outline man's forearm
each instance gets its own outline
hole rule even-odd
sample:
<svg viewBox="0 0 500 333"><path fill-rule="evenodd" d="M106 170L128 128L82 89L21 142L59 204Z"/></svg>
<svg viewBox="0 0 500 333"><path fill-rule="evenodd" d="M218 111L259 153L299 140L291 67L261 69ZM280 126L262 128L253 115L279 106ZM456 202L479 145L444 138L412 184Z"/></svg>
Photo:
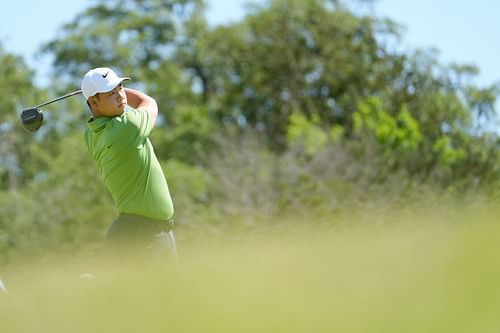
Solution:
<svg viewBox="0 0 500 333"><path fill-rule="evenodd" d="M153 124L155 123L157 118L158 108L156 102L153 98L149 96L144 93L134 89L128 88L124 88L127 98L127 104L135 109L140 108L144 108L148 110L151 114Z"/></svg>
<svg viewBox="0 0 500 333"><path fill-rule="evenodd" d="M145 107L150 103L154 102L154 99L147 95L146 94L134 89L128 88L124 88L125 91L127 96L127 104L134 108Z"/></svg>

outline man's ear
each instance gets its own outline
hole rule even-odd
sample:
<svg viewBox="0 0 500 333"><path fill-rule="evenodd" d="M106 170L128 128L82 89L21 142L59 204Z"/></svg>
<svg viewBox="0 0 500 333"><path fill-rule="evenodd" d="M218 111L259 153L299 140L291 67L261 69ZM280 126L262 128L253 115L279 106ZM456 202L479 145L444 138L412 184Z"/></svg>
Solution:
<svg viewBox="0 0 500 333"><path fill-rule="evenodd" d="M97 96L92 96L88 98L88 101L91 106L92 104L92 107L97 107L98 105L98 98L95 97Z"/></svg>

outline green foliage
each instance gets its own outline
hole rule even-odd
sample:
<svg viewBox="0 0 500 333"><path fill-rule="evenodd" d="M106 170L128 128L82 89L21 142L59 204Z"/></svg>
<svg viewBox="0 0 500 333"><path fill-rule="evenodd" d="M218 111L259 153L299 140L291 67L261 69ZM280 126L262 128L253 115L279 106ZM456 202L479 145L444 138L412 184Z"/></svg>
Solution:
<svg viewBox="0 0 500 333"><path fill-rule="evenodd" d="M15 249L28 249L58 247L64 244L78 245L101 239L104 232L104 226L110 223L115 215L111 199L98 175L96 168L87 151L80 133L72 133L59 142L59 154L46 161L46 169L39 169L35 177L28 182L21 191L17 191L6 197L2 201L8 209L3 209L0 213L0 219L3 235Z"/></svg>
<svg viewBox="0 0 500 333"><path fill-rule="evenodd" d="M354 131L359 135L365 134L368 132L373 134L379 143L383 145L386 150L396 153L401 153L410 152L416 149L422 138L420 131L418 122L412 116L409 112L406 106L403 106L399 113L392 117L388 112L384 111L381 100L377 98L372 98L360 103L358 111L353 116Z"/></svg>
<svg viewBox="0 0 500 333"><path fill-rule="evenodd" d="M161 62L170 52L169 48L178 37L179 24L194 12L199 11L200 0L190 0L162 1L154 0L138 1L116 0L109 1L102 0L78 15L74 20L63 27L63 36L46 44L43 48L44 52L55 54L54 68L57 72L70 78L79 78L90 68L100 66L116 67L141 81L144 79L143 75L156 69Z"/></svg>
<svg viewBox="0 0 500 333"><path fill-rule="evenodd" d="M443 164L444 166L448 166L456 163L464 159L466 155L465 149L455 148L452 146L450 136L444 135L435 141L433 148L435 153L439 155L439 162Z"/></svg>
<svg viewBox="0 0 500 333"><path fill-rule="evenodd" d="M0 85L2 88L0 91L0 122L12 121L21 105L25 105L34 99L38 94L36 89L33 84L33 80L34 72L28 68L22 57L5 52L1 44L0 45L0 62L2 65L0 68Z"/></svg>
<svg viewBox="0 0 500 333"><path fill-rule="evenodd" d="M309 117L316 114L326 126L336 123L347 125L360 97L377 89L390 69L399 58L393 57L375 40L375 26L382 34L393 35L391 24L366 17L360 18L345 10L334 10L324 1L303 1L272 1L270 5L256 9L241 22L229 27L219 27L202 35L203 39L197 40L187 49L182 49L181 65L185 66L203 82L204 93L208 96L208 103L213 106L219 119L225 123L231 122L243 128L252 127L264 132L272 148L284 148L286 144L288 118L297 111Z"/></svg>
<svg viewBox="0 0 500 333"><path fill-rule="evenodd" d="M319 116L313 115L311 122L302 114L293 114L290 118L290 124L288 128L288 142L292 145L302 144L306 153L310 155L313 155L321 149L325 148L329 141L328 133L323 130L320 126L320 121Z"/></svg>
<svg viewBox="0 0 500 333"><path fill-rule="evenodd" d="M169 115L164 126L160 126L153 132L152 139L157 147L156 151L160 158L176 159L194 164L203 163L203 160L207 157L209 150L213 148L214 144L212 137L217 128L213 122L208 116L207 108L181 104Z"/></svg>
<svg viewBox="0 0 500 333"><path fill-rule="evenodd" d="M189 224L195 221L199 221L200 217L206 213L207 207L210 203L210 190L213 180L211 174L204 168L194 166L178 160L172 159L162 163L162 167L167 178L171 194L176 212L175 219L179 224Z"/></svg>
<svg viewBox="0 0 500 333"><path fill-rule="evenodd" d="M26 140L27 135L22 128L18 119L20 111L25 107L29 105L33 105L36 99L45 97L43 91L34 86L33 81L34 72L29 69L22 58L4 51L0 43L0 85L3 89L0 89L0 190L14 191L23 185L25 181L30 175L30 165L32 161L25 159L26 154L32 147L31 142Z"/></svg>

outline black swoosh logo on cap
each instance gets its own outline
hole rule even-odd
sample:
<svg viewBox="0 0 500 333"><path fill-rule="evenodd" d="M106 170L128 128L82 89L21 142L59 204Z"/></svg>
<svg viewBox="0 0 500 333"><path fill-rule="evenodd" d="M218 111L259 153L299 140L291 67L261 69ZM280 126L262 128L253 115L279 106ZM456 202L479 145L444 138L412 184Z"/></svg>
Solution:
<svg viewBox="0 0 500 333"><path fill-rule="evenodd" d="M102 77L105 78L106 78L109 73L109 70L106 74L102 74Z"/></svg>

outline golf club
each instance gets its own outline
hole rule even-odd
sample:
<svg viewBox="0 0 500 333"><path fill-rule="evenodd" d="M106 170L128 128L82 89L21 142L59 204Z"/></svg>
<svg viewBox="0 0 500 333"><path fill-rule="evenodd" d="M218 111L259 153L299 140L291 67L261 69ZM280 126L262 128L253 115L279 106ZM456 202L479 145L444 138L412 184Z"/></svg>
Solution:
<svg viewBox="0 0 500 333"><path fill-rule="evenodd" d="M38 105L31 108L26 109L21 112L21 119L24 127L27 131L32 132L36 132L41 126L43 122L43 113L40 108L44 106L66 98L77 95L81 94L83 92L80 90L73 92Z"/></svg>

